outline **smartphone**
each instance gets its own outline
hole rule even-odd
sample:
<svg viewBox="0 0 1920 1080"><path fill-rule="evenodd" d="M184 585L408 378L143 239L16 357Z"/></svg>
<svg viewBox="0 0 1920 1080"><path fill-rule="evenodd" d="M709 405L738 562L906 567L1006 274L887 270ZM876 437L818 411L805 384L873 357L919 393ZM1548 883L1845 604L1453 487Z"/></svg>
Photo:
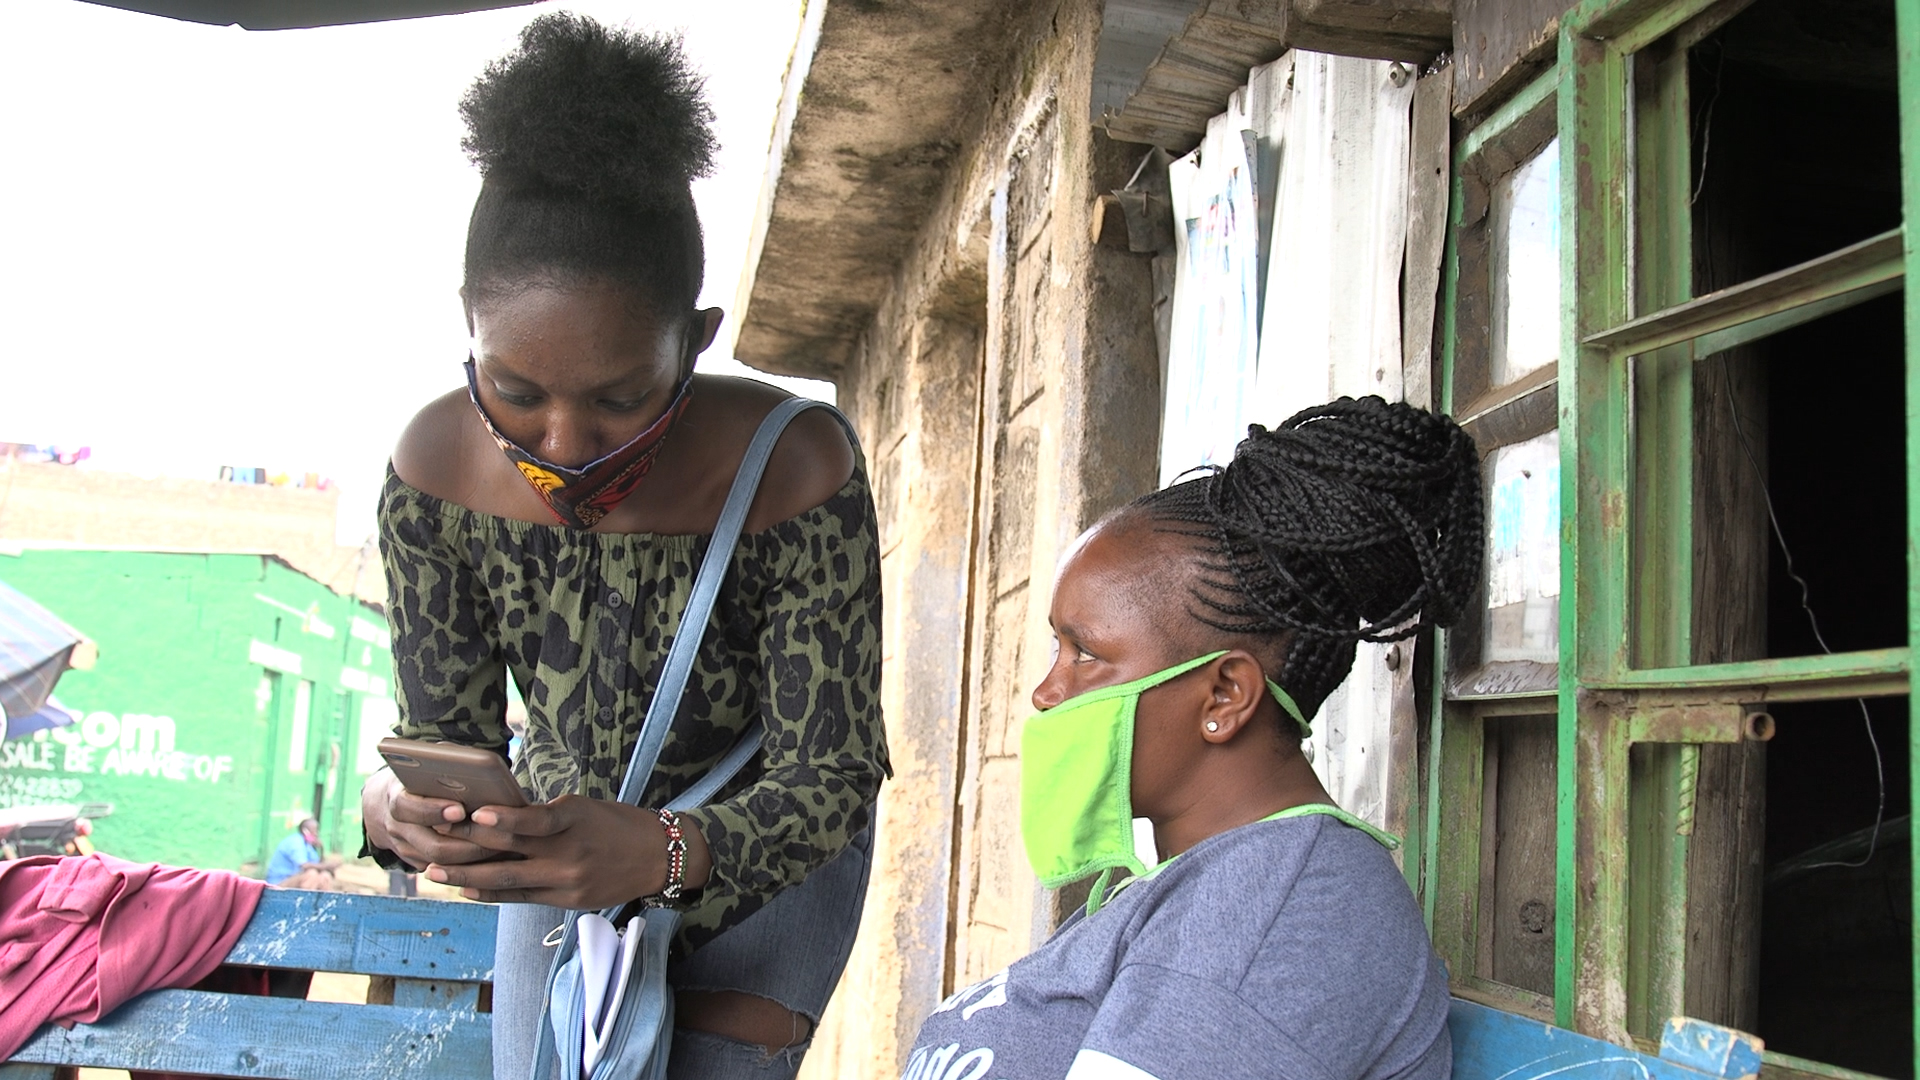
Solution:
<svg viewBox="0 0 1920 1080"><path fill-rule="evenodd" d="M407 791L419 796L457 801L470 812L482 806L522 807L528 803L504 759L491 751L457 744L388 738L379 742L378 750Z"/></svg>

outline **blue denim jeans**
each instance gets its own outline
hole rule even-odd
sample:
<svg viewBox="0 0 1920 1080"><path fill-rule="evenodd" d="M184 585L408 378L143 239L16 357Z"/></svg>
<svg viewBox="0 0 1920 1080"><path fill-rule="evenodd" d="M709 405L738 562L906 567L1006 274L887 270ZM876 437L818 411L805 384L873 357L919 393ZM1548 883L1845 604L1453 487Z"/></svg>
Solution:
<svg viewBox="0 0 1920 1080"><path fill-rule="evenodd" d="M736 991L767 998L817 1023L846 964L857 930L870 870L871 830L858 834L848 848L797 886L784 891L750 917L669 968L668 980L677 990ZM530 1080L536 1033L544 1015L544 987L554 951L541 942L566 917L562 909L529 904L501 905L494 967L493 1080ZM675 1029L668 1069L669 1080L792 1080L808 1045L772 1050L707 1033Z"/></svg>

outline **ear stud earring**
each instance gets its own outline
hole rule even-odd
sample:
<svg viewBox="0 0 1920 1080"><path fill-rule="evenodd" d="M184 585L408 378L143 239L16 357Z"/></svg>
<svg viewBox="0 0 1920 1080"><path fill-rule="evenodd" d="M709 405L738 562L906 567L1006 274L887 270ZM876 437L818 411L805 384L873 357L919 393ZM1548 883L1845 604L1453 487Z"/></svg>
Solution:
<svg viewBox="0 0 1920 1080"><path fill-rule="evenodd" d="M1219 728L1219 723L1216 721L1208 721L1205 726L1208 732L1218 732Z"/></svg>

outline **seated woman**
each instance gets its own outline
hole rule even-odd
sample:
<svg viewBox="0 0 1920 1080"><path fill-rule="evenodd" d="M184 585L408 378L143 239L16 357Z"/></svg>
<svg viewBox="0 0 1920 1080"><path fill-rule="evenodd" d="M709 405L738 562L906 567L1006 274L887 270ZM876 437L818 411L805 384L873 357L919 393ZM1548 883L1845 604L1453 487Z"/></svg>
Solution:
<svg viewBox="0 0 1920 1080"><path fill-rule="evenodd" d="M1482 509L1477 450L1454 422L1402 404L1346 399L1299 413L1273 432L1254 426L1227 467L1149 495L1109 516L1077 541L1060 565L1049 615L1058 651L1022 733L1023 837L1038 877L1051 888L1098 873L1089 901L1043 946L1002 973L953 995L923 1024L904 1080L1217 1080L1445 1080L1451 1068L1446 977L1405 880L1389 854L1396 840L1335 807L1301 751L1309 720L1352 667L1356 642L1400 639L1459 616L1480 574ZM1132 818L1149 819L1161 862L1149 871L1134 855ZM1116 868L1136 875L1110 890Z"/></svg>

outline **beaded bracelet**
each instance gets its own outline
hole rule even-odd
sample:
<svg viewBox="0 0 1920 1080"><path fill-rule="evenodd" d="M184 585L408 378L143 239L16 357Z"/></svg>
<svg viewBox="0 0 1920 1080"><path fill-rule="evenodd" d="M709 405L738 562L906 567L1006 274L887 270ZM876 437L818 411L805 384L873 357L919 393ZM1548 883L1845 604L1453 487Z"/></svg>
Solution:
<svg viewBox="0 0 1920 1080"><path fill-rule="evenodd" d="M679 900L685 888L685 867L688 848L677 814L671 810L661 809L657 813L665 831L667 843L668 870L665 885L657 896L663 901L670 904Z"/></svg>

